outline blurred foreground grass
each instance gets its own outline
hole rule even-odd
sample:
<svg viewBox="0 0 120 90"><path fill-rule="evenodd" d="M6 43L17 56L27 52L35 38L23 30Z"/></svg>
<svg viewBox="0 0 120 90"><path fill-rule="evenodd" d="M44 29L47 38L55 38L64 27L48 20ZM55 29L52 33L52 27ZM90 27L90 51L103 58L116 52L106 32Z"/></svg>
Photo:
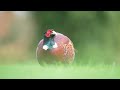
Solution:
<svg viewBox="0 0 120 90"><path fill-rule="evenodd" d="M37 63L39 62L33 62L35 63L31 62L30 63L26 62L28 63L18 64L4 65L0 65L0 79L110 79L108 78L112 79L116 79L120 78L120 66L114 64L108 65L100 63L102 64L90 64L90 63L86 65L82 64L75 64L75 63L71 65L61 65L63 64L48 65L42 66Z"/></svg>

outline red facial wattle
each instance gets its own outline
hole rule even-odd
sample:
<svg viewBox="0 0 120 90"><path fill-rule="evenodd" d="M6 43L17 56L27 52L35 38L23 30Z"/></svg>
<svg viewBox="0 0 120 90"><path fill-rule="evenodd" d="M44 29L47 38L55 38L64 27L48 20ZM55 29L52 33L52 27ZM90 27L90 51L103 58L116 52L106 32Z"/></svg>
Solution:
<svg viewBox="0 0 120 90"><path fill-rule="evenodd" d="M52 30L48 30L45 35L46 37L50 37L50 36L52 32Z"/></svg>
<svg viewBox="0 0 120 90"><path fill-rule="evenodd" d="M45 35L46 37L50 37L50 33L46 33Z"/></svg>

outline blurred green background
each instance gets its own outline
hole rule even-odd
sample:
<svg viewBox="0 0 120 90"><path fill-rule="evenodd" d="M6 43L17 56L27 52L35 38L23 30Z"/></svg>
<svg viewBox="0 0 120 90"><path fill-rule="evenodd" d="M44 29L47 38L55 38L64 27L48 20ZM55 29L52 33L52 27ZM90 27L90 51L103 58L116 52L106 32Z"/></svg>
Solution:
<svg viewBox="0 0 120 90"><path fill-rule="evenodd" d="M95 69L100 63L103 70L104 72L110 69L108 69L103 68L108 65L115 66L116 66L120 64L120 54L119 56L120 50L120 12L118 11L16 11L18 12L13 11L9 11L9 12L5 11L0 13L0 60L1 68L3 73L5 69L8 75L9 74L11 73L8 73L8 69L3 66L10 66L10 64L15 65L19 64L23 65L27 65L29 63L33 65L34 64L38 64L37 60L36 59L36 48L39 42L43 37L43 33L48 29L54 29L54 30L63 34L67 36L73 41L76 52L75 60L73 64L73 68L78 69L76 72L80 70L80 66L84 65L86 68L89 64L90 65L89 69L90 68L95 66ZM116 71L116 67L113 71L115 72L111 72L111 78L115 78L120 75L120 73ZM80 78L77 72L77 76L72 76L69 78ZM93 79L95 74L95 73L90 72ZM99 78L104 76L105 75L101 75L97 77ZM87 74L86 72L83 72L82 75ZM2 77L7 76L5 73ZM46 72L44 73L50 74L50 72ZM63 74L63 78L67 74ZM51 75L54 77L56 74ZM22 75L24 73L22 73L18 75ZM49 68L47 67L46 71ZM33 72L35 73L34 70L33 68ZM98 74L99 72L100 71L96 72ZM107 77L108 73L107 74L105 78ZM77 64L78 68L76 66ZM112 69L109 70L112 71ZM119 69L118 67L117 70ZM15 75L10 75L13 76Z"/></svg>

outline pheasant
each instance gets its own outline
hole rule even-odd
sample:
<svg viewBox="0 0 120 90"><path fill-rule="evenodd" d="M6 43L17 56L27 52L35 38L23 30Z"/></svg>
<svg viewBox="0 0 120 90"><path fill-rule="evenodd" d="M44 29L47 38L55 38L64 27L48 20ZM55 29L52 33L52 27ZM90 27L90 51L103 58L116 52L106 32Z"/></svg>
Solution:
<svg viewBox="0 0 120 90"><path fill-rule="evenodd" d="M36 55L37 59L40 64L43 62L47 63L51 63L55 61L56 62L68 63L68 64L73 62L75 57L75 51L73 43L68 37L58 32L56 32L52 29L48 29L44 34L42 41L41 39L40 42L38 44L36 51Z"/></svg>

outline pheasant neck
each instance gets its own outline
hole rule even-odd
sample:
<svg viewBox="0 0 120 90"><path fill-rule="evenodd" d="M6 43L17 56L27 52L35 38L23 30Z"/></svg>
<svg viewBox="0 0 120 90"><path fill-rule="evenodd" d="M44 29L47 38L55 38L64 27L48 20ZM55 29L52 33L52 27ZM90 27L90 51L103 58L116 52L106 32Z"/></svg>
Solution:
<svg viewBox="0 0 120 90"><path fill-rule="evenodd" d="M56 41L55 43L54 38L48 38L44 37L43 49L45 50L49 50L55 48L57 48L58 47Z"/></svg>

